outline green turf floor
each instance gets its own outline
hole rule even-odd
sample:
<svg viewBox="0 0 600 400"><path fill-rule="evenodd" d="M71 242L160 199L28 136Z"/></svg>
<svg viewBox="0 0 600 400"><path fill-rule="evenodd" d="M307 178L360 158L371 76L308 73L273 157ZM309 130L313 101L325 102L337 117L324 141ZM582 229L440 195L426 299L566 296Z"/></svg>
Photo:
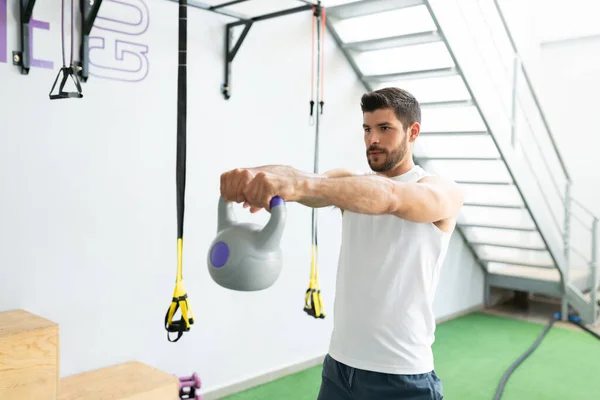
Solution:
<svg viewBox="0 0 600 400"><path fill-rule="evenodd" d="M492 400L499 382L507 368L534 343L539 334L543 331L544 325L479 313L474 313L438 325L434 347L436 371L443 383L445 400ZM571 330L554 326L531 356L512 374L504 391L503 400L585 400L600 399L600 341L583 330ZM319 366L269 383L226 398L228 400L315 400L319 389L321 370Z"/></svg>

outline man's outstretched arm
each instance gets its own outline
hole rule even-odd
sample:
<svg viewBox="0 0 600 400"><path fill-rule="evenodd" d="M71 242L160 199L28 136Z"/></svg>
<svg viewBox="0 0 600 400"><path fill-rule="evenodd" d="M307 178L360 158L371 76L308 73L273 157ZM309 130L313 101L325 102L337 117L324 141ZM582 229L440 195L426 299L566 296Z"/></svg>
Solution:
<svg viewBox="0 0 600 400"><path fill-rule="evenodd" d="M281 165L266 165L257 167L250 168L250 170L254 175L259 172L265 172L287 177L294 179L297 182L307 180L328 179L357 176L357 173L348 169L340 168L330 170L320 174L304 172L289 166ZM312 208L320 208L334 205L325 198L313 198L307 197L307 198L296 200L299 203Z"/></svg>
<svg viewBox="0 0 600 400"><path fill-rule="evenodd" d="M291 199L300 202L322 202L333 205L341 209L366 214L390 214L416 222L436 222L455 217L462 206L464 198L463 190L454 182L438 177L426 177L415 183L400 182L378 175L342 177L335 179L302 179L295 184Z"/></svg>
<svg viewBox="0 0 600 400"><path fill-rule="evenodd" d="M244 192L249 184L258 174L278 177L290 182L298 182L310 179L318 180L352 176L357 174L349 170L341 168L331 170L321 174L310 173L301 171L292 167L284 165L265 165L251 168L240 168L225 172L221 176L221 194L228 201L234 201L242 203L248 206L247 200ZM315 208L325 207L332 205L325 199L305 198L307 199L296 201L308 207ZM261 207L251 207L252 212L258 211Z"/></svg>

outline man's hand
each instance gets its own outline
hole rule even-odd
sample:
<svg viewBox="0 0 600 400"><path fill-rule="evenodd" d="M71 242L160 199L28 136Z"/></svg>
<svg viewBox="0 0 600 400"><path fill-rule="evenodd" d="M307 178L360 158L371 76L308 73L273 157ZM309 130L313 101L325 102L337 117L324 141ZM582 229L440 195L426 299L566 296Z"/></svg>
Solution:
<svg viewBox="0 0 600 400"><path fill-rule="evenodd" d="M244 191L249 183L251 182L255 175L250 169L235 169L221 174L221 183L220 187L221 195L225 201L231 202L231 201L239 203L246 202L246 198L244 194Z"/></svg>
<svg viewBox="0 0 600 400"><path fill-rule="evenodd" d="M270 202L273 197L278 196L287 201L296 201L296 188L298 181L296 178L279 175L262 171L264 172L257 172L253 178L243 191L243 195L246 200L244 207L250 207L250 212L254 213L263 208L270 212Z"/></svg>
<svg viewBox="0 0 600 400"><path fill-rule="evenodd" d="M251 169L235 169L221 174L221 195L225 201L232 202L243 203L244 208L250 207L250 212L254 213L262 209L270 210L270 200L277 195L287 201L294 201L295 187L298 181L296 177L283 175L262 171L254 171Z"/></svg>

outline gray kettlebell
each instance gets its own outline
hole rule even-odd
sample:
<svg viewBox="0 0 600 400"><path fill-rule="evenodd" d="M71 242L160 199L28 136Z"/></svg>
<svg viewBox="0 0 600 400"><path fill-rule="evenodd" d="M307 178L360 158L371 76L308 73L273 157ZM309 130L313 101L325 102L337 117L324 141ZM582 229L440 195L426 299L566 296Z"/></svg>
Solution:
<svg viewBox="0 0 600 400"><path fill-rule="evenodd" d="M233 214L233 203L228 203L220 196L218 207L218 220L217 235L209 247L207 259L209 272L213 280L222 287L239 291L256 291L265 289L273 285L280 275L283 263L280 242L284 229L286 217L286 210L285 201L278 196L271 198L270 205L271 217L264 227L251 223L237 223Z"/></svg>

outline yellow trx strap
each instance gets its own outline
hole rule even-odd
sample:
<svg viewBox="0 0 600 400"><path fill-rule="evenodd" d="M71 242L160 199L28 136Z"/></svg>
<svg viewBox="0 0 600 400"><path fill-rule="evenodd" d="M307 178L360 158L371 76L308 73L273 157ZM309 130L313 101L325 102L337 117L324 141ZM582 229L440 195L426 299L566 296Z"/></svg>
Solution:
<svg viewBox="0 0 600 400"><path fill-rule="evenodd" d="M183 261L183 230L185 199L186 153L186 144L187 68L187 0L179 0L179 27L178 80L177 127L177 158L176 173L177 195L178 233L177 247L178 261L176 282L171 304L165 316L165 327L168 340L172 342L178 341L184 333L190 330L190 325L194 323L193 315L187 299L188 298L183 281L182 267ZM177 321L173 320L175 314L178 309L181 309L181 319ZM172 341L169 335L170 332L177 332L177 337Z"/></svg>
<svg viewBox="0 0 600 400"><path fill-rule="evenodd" d="M176 283L171 304L167 312L165 319L165 327L168 332L176 332L179 334L172 341L168 333L167 336L169 341L174 342L178 341L185 332L189 331L191 326L194 322L193 312L187 300L188 296L184 285L182 273L183 238L178 238L178 263ZM174 316L178 309L181 309L181 319L177 321L173 320Z"/></svg>
<svg viewBox="0 0 600 400"><path fill-rule="evenodd" d="M304 311L316 318L325 318L325 312L321 295L319 283L318 266L317 246L315 243L312 247L312 257L309 287L306 292Z"/></svg>

